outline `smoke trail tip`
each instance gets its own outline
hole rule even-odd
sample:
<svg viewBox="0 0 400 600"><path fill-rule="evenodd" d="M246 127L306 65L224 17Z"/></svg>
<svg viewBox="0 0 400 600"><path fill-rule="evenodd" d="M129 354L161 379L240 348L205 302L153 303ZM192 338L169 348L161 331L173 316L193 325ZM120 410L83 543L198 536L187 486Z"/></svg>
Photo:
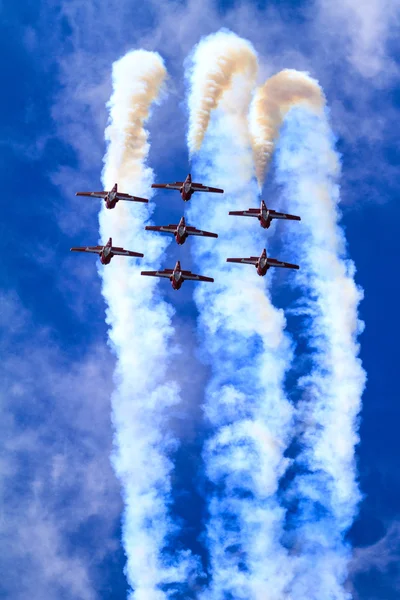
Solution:
<svg viewBox="0 0 400 600"><path fill-rule="evenodd" d="M188 99L189 121L187 140L190 153L200 151L210 120L212 111L217 109L225 96L225 92L235 87L240 109L247 112L248 98L255 83L258 69L257 56L251 43L227 29L222 29L217 32L202 38L192 52L186 78L189 91ZM240 92L237 83L237 77L242 77Z"/></svg>

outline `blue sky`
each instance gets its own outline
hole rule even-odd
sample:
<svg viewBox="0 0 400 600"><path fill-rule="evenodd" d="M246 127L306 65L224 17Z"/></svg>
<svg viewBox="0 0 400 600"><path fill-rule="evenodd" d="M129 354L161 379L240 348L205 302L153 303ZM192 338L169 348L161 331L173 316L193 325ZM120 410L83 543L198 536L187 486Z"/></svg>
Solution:
<svg viewBox="0 0 400 600"><path fill-rule="evenodd" d="M0 594L7 599L40 598L120 599L126 596L123 551L120 544L121 492L108 460L112 444L110 405L114 359L106 344L105 310L95 260L69 255L70 245L98 243L98 203L76 199L75 190L99 188L112 63L132 47L158 51L164 57L170 76L168 95L152 116L150 163L159 179L180 179L188 170L185 146L186 118L183 60L202 36L226 26L252 42L260 56L261 80L285 67L306 70L324 87L342 159L342 211L349 252L357 267L356 281L365 291L359 314L367 326L360 339L362 361L368 377L361 418L358 457L361 490L366 495L349 537L355 548L350 581L355 599L390 600L399 596L400 576L398 570L400 493L396 347L399 335L397 261L399 251L398 224L398 184L399 50L395 34L400 15L399 3L374 0L365 8L349 1L227 3L201 2L140 3L134 0L104 2L71 0L64 3L2 4L2 60L4 88L0 99L3 203L2 237L6 251L1 264L1 313L3 372L1 469L2 473L0 530L4 548L0 562ZM186 332L188 357L177 358L182 371L189 360L196 361L196 391L190 404L174 415L173 427L183 444L176 458L175 513L186 523L180 542L202 553L201 535L205 516L203 475L197 463L205 433L199 406L208 370L196 357L196 311L189 284L176 295L165 285L165 296L176 308L175 322ZM183 214L179 196L158 195L155 220L173 222ZM278 306L290 307L290 295L284 287L273 295ZM167 254L169 262L176 260L176 248L172 245ZM272 174L264 195L275 191ZM191 372L183 382L184 390L191 388ZM189 248L184 247L183 257L190 262Z"/></svg>

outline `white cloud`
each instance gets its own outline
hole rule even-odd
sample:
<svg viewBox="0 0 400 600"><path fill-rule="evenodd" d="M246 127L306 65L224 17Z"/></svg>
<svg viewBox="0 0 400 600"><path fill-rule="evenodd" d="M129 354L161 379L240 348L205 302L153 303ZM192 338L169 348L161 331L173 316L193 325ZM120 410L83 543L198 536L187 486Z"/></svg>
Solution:
<svg viewBox="0 0 400 600"><path fill-rule="evenodd" d="M214 0L175 2L150 1L141 5L129 0L104 4L99 0L92 0L84 4L77 0L63 2L57 14L43 12L42 25L48 39L48 59L58 64L61 88L55 100L53 113L59 136L77 152L78 166L53 177L62 192L69 195L76 184L86 186L98 180L102 164L104 145L103 135L107 117L105 105L111 92L111 63L130 48L143 48L160 52L165 59L171 78L169 83L170 97L154 113L150 127L152 147L150 158L155 167L177 168L173 157L179 152L185 152L184 139L186 132L183 74L183 60L202 36L216 31L221 27L228 27L253 43L260 57L260 81L284 68L290 68L307 71L322 84L332 111L332 126L344 142L343 152L352 159L345 161L342 184L345 189L345 201L350 203L366 197L375 201L381 200L375 189L378 182L377 173L390 183L392 189L398 185L385 151L385 144L395 143L391 125L398 117L398 111L389 94L382 95L381 87L388 84L397 73L391 50L392 39L399 16L399 0L373 0L367 3L356 3L349 0L316 0L302 9L295 9L293 19L288 19L286 13L271 6L261 9L249 2L243 2L228 9L220 9ZM59 214L64 232L71 226L79 231L79 223L68 207ZM379 169L370 170L371 143ZM27 35L29 40L33 37L31 30ZM65 41L61 47L62 31Z"/></svg>
<svg viewBox="0 0 400 600"><path fill-rule="evenodd" d="M343 44L343 52L350 63L363 77L379 79L376 83L384 82L399 74L396 62L390 54L389 44L397 35L400 19L400 0L368 0L368 2L357 2L353 0L317 0L318 16L317 23L326 34L333 36L339 35L338 44Z"/></svg>
<svg viewBox="0 0 400 600"><path fill-rule="evenodd" d="M400 559L400 522L395 520L390 523L383 537L373 544L367 546L355 548L353 552L353 556L349 566L349 578L348 587L352 594L355 600L367 600L365 596L361 596L357 591L357 576L370 574L375 572L386 578L385 580L390 584L390 589L394 591L400 592L400 576L398 573L398 567ZM378 600L378 596L371 589L371 595L367 597L370 600Z"/></svg>
<svg viewBox="0 0 400 600"><path fill-rule="evenodd" d="M400 521L393 521L388 527L384 536L372 545L356 548L354 549L353 556L350 566L350 571L352 576L359 573L365 573L373 569L375 569L383 573L387 572L392 565L400 563ZM398 582L399 589L400 591L400 576Z"/></svg>
<svg viewBox="0 0 400 600"><path fill-rule="evenodd" d="M30 315L13 293L2 293L0 299L2 307L2 381L0 423L2 446L0 466L1 481L0 492L1 501L0 530L4 551L0 559L0 568L2 575L1 590L5 597L11 597L16 600L52 598L95 600L104 575L97 570L104 557L118 550L119 543L115 536L121 511L120 491L109 461L112 439L109 398L112 386L111 376L113 361L106 347L98 343L72 358L59 349L49 330L34 326ZM82 528L91 528L91 522L95 530L91 544L82 536Z"/></svg>

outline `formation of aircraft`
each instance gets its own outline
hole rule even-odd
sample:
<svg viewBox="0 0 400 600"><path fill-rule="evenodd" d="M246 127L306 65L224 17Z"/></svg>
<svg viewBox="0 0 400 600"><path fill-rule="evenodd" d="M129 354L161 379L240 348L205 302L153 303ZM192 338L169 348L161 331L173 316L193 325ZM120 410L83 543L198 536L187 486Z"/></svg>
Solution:
<svg viewBox="0 0 400 600"><path fill-rule="evenodd" d="M148 199L142 198L119 192L117 182L113 187L111 191L87 192L77 192L75 196L83 196L104 199L107 209L114 209L118 201L122 200L126 201L135 202L148 203Z"/></svg>
<svg viewBox="0 0 400 600"><path fill-rule="evenodd" d="M205 282L214 282L213 278L208 277L192 273L191 271L183 270L181 268L180 261L177 261L174 269L168 269L153 271L142 271L140 275L147 276L166 278L170 279L171 285L174 290L179 290L185 280L189 280Z"/></svg>
<svg viewBox="0 0 400 600"><path fill-rule="evenodd" d="M217 188L206 186L200 183L192 182L191 176L190 172L186 177L185 181L181 182L178 181L173 183L161 184L152 184L152 188L160 189L164 189L179 190L179 191L184 202L189 201L195 192L222 193L224 192L224 190Z"/></svg>
<svg viewBox="0 0 400 600"><path fill-rule="evenodd" d="M266 249L264 249L259 257L239 258L228 258L226 262L234 263L255 265L256 269L259 276L265 276L270 267L278 267L295 269L299 269L298 265L277 260L277 259L270 258L267 256Z"/></svg>
<svg viewBox="0 0 400 600"><path fill-rule="evenodd" d="M177 261L174 268L154 271L142 271L140 275L155 277L168 278L174 290L179 290L185 280L204 282L214 282L213 278L193 273L187 270L182 270L180 261ZM148 231L154 231L173 234L178 245L183 245L190 235L214 238L218 238L218 234L201 230L187 225L183 215L178 224L155 226L151 225L144 228ZM240 211L230 211L229 215L254 217L258 219L261 227L268 229L273 219L302 220L299 216L282 213L268 208L262 199L259 207ZM128 250L113 245L111 236L105 246L93 246L73 247L70 251L94 253L98 254L103 265L108 265L114 256L119 256L143 258L144 254ZM190 172L184 181L164 184L153 184L151 188L178 190L184 202L189 201L194 192L224 193L222 189L206 186L201 183L193 183ZM269 258L265 248L260 256L244 258L227 258L227 262L233 263L254 265L259 276L265 276L268 270L272 267L299 269L298 265ZM77 192L76 196L86 196L104 199L107 209L113 209L119 200L147 203L148 199L142 198L119 192L117 182L111 191L89 192Z"/></svg>
<svg viewBox="0 0 400 600"><path fill-rule="evenodd" d="M99 255L101 263L105 265L108 265L113 257L117 255L131 257L138 257L143 258L144 254L127 250L121 247L117 247L112 245L112 239L111 236L105 246L93 246L75 247L71 248L71 251L78 252L82 252L95 253Z"/></svg>
<svg viewBox="0 0 400 600"><path fill-rule="evenodd" d="M237 211L230 211L229 215L241 216L254 217L258 219L262 228L268 229L273 219L279 219L294 220L299 221L302 219L298 216L292 215L284 213L281 213L271 209L268 209L264 201L265 200L261 200L260 209L252 208L247 209L249 210Z"/></svg>
<svg viewBox="0 0 400 600"><path fill-rule="evenodd" d="M178 245L183 245L189 235L217 238L219 238L217 234L205 231L200 230L194 227L188 226L186 224L185 219L182 215L178 225L174 224L163 226L146 226L145 229L149 231L155 231L169 233L173 234Z"/></svg>

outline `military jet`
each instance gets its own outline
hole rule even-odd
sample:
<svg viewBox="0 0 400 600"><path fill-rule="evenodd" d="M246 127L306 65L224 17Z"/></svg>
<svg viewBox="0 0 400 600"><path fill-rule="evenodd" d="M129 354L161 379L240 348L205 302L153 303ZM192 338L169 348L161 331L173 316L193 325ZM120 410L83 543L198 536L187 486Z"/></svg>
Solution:
<svg viewBox="0 0 400 600"><path fill-rule="evenodd" d="M105 246L96 246L78 247L74 247L69 250L79 252L84 252L95 253L99 255L101 263L105 265L109 264L113 256L117 255L131 257L144 257L144 254L126 250L120 247L116 247L112 246L112 238L110 238Z"/></svg>
<svg viewBox="0 0 400 600"><path fill-rule="evenodd" d="M178 245L183 245L189 235L217 238L219 238L217 234L204 231L198 229L194 227L187 226L183 215L180 220L179 224L172 224L164 226L146 226L145 229L149 231L155 231L169 233L173 234Z"/></svg>
<svg viewBox="0 0 400 600"><path fill-rule="evenodd" d="M116 182L111 191L89 192L77 192L76 195L79 196L85 196L89 197L100 198L104 200L106 204L106 209L111 209L115 208L116 204L119 200L134 202L148 203L148 199L138 197L118 192L118 186Z"/></svg>
<svg viewBox="0 0 400 600"><path fill-rule="evenodd" d="M206 186L200 183L194 183L191 178L191 174L189 173L186 178L184 182L178 182L163 184L152 184L152 188L162 189L166 189L179 190L182 198L185 202L190 200L194 192L202 192L219 193L223 193L224 190L217 188Z"/></svg>
<svg viewBox="0 0 400 600"><path fill-rule="evenodd" d="M162 277L170 279L171 285L174 290L179 290L185 280L189 280L205 282L214 282L214 279L212 278L194 274L190 271L186 271L181 269L180 261L177 261L174 269L165 269L162 271L142 271L141 274L145 276Z"/></svg>
<svg viewBox="0 0 400 600"><path fill-rule="evenodd" d="M256 217L259 221L262 228L269 229L272 219L279 219L294 220L299 221L302 219L298 216L292 215L284 213L281 213L271 209L268 209L264 201L265 200L261 200L260 209L250 208L248 210L240 211L230 211L229 215L241 216Z"/></svg>
<svg viewBox="0 0 400 600"><path fill-rule="evenodd" d="M266 249L264 249L259 257L239 258L228 258L227 262L233 263L248 264L254 265L256 268L259 276L265 276L267 272L270 267L278 267L295 269L299 269L298 265L285 262L279 261L275 259L267 257Z"/></svg>

